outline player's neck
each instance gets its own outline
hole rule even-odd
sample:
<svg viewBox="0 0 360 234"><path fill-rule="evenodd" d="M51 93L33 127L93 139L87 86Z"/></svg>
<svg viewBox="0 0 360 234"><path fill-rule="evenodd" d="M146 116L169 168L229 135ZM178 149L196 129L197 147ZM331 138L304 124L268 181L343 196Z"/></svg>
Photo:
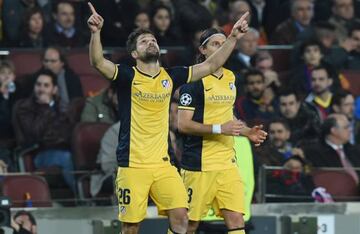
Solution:
<svg viewBox="0 0 360 234"><path fill-rule="evenodd" d="M219 77L223 74L223 70L221 66L220 68L213 73L213 75L217 76L215 77Z"/></svg>
<svg viewBox="0 0 360 234"><path fill-rule="evenodd" d="M150 63L145 63L141 61L138 60L136 66L139 70L149 75L154 76L159 73L160 69L159 61Z"/></svg>

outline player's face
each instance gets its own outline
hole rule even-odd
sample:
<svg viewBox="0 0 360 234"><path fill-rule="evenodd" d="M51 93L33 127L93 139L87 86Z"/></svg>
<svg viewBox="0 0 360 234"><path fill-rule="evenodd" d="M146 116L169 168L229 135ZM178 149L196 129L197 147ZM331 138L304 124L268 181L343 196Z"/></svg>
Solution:
<svg viewBox="0 0 360 234"><path fill-rule="evenodd" d="M265 89L265 84L263 78L259 75L252 75L247 78L247 80L246 89L249 95L254 98L261 98Z"/></svg>
<svg viewBox="0 0 360 234"><path fill-rule="evenodd" d="M349 120L352 120L354 115L354 98L353 96L349 94L342 100L340 105L339 108L339 113L341 113L345 115Z"/></svg>
<svg viewBox="0 0 360 234"><path fill-rule="evenodd" d="M332 83L332 79L329 78L327 73L325 69L320 69L318 70L314 70L312 73L311 81L311 85L313 92L317 95L319 95L329 90L330 87Z"/></svg>
<svg viewBox="0 0 360 234"><path fill-rule="evenodd" d="M307 65L316 66L317 66L320 64L322 56L320 49L317 45L313 45L306 47L306 48L304 52L304 60Z"/></svg>
<svg viewBox="0 0 360 234"><path fill-rule="evenodd" d="M271 123L269 127L269 138L271 142L275 147L280 148L284 147L286 143L290 136L290 132L286 129L282 123Z"/></svg>
<svg viewBox="0 0 360 234"><path fill-rule="evenodd" d="M43 64L44 68L51 70L51 71L57 75L60 73L64 66L64 64L60 59L60 55L58 51L50 48L51 49L46 50L45 55L44 53Z"/></svg>
<svg viewBox="0 0 360 234"><path fill-rule="evenodd" d="M226 40L226 37L223 35L216 35L212 36L203 48L203 52L206 58L210 57L213 53L214 53L223 45Z"/></svg>
<svg viewBox="0 0 360 234"><path fill-rule="evenodd" d="M37 79L34 88L34 93L36 98L39 99L40 99L42 95L50 97L55 94L56 90L56 87L54 86L50 77L46 75L40 75Z"/></svg>
<svg viewBox="0 0 360 234"><path fill-rule="evenodd" d="M165 32L169 29L170 25L170 16L169 12L165 9L159 9L155 15L153 19L154 26L161 32Z"/></svg>
<svg viewBox="0 0 360 234"><path fill-rule="evenodd" d="M298 1L294 4L296 4L295 8L292 14L293 18L302 25L305 26L309 25L313 16L313 5L310 0L300 0L302 1Z"/></svg>
<svg viewBox="0 0 360 234"><path fill-rule="evenodd" d="M360 30L354 30L352 33L351 37L355 43L356 45L355 50L360 53Z"/></svg>
<svg viewBox="0 0 360 234"><path fill-rule="evenodd" d="M135 59L138 59L145 62L155 62L159 59L160 53L159 47L157 43L156 38L151 34L143 34L138 37L136 47Z"/></svg>
<svg viewBox="0 0 360 234"><path fill-rule="evenodd" d="M300 106L300 102L297 101L295 95L293 94L286 96L280 96L279 100L280 104L280 111L283 116L288 119L292 119L296 117L298 113Z"/></svg>

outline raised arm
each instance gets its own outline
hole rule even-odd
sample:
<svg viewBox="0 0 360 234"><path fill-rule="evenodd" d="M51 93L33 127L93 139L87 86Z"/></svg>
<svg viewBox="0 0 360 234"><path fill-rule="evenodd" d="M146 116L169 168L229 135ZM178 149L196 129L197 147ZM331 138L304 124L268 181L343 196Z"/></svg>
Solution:
<svg viewBox="0 0 360 234"><path fill-rule="evenodd" d="M193 68L192 78L191 81L195 81L200 79L214 72L224 65L226 61L232 52L235 46L237 41L248 31L248 24L245 18L250 14L247 11L236 23L233 27L232 31L223 45L212 55L203 62L199 64L194 65Z"/></svg>
<svg viewBox="0 0 360 234"><path fill-rule="evenodd" d="M103 50L100 37L100 33L104 22L104 20L96 11L92 4L88 2L89 7L92 14L89 18L87 22L89 28L91 32L91 37L89 47L89 52L90 64L94 67L104 76L109 79L113 79L114 77L116 66L114 63L104 58L103 54Z"/></svg>

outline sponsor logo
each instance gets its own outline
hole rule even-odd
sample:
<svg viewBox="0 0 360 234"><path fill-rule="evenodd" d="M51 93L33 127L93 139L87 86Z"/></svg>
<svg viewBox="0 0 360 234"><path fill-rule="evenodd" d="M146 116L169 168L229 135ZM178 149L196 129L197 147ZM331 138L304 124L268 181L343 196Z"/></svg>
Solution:
<svg viewBox="0 0 360 234"><path fill-rule="evenodd" d="M214 88L207 88L209 89L205 89L205 91L209 91L213 89Z"/></svg>

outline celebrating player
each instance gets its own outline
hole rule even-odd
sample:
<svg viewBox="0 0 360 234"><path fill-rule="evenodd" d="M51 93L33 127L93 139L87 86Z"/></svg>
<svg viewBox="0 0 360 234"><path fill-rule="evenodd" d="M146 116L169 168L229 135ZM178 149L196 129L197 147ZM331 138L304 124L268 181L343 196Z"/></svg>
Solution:
<svg viewBox="0 0 360 234"><path fill-rule="evenodd" d="M119 113L121 125L117 150L118 169L116 181L116 189L119 206L119 218L122 223L122 233L138 233L139 223L145 218L149 194L158 208L159 214L168 215L170 226L168 233L186 233L188 220L187 215L187 195L181 179L177 172L176 168L172 166L170 158L171 152L169 143L169 111L170 99L174 90L185 83L198 80L214 72L223 65L235 46L236 41L242 37L248 29L246 18L249 13L245 13L235 25L231 33L220 49L202 63L189 67L180 67L165 69L159 65L159 48L156 39L151 31L139 29L128 36L127 47L129 52L136 61L136 66L132 68L122 64L116 65L103 57L103 52L100 37L100 33L104 20L96 11L93 6L89 3L92 14L87 21L91 32L90 48L90 63L107 78L117 83L119 106Z"/></svg>
<svg viewBox="0 0 360 234"><path fill-rule="evenodd" d="M233 113L233 107L237 94L238 80L232 71L220 68L211 74L196 82L184 85L180 89L179 111L178 122L180 132L185 133L184 148L181 164L183 168L182 175L188 194L189 212L189 224L187 233L195 233L200 219L206 215L211 206L219 216L223 216L229 233L234 234L245 234L243 217L244 209L244 192L243 183L239 174L236 162L233 136L244 135L256 144L260 144L265 140L267 133L261 130L262 126L256 126L252 128L246 127L244 123L234 118ZM205 31L200 38L200 44L201 62L210 57L222 47L227 39L223 32L214 28Z"/></svg>

